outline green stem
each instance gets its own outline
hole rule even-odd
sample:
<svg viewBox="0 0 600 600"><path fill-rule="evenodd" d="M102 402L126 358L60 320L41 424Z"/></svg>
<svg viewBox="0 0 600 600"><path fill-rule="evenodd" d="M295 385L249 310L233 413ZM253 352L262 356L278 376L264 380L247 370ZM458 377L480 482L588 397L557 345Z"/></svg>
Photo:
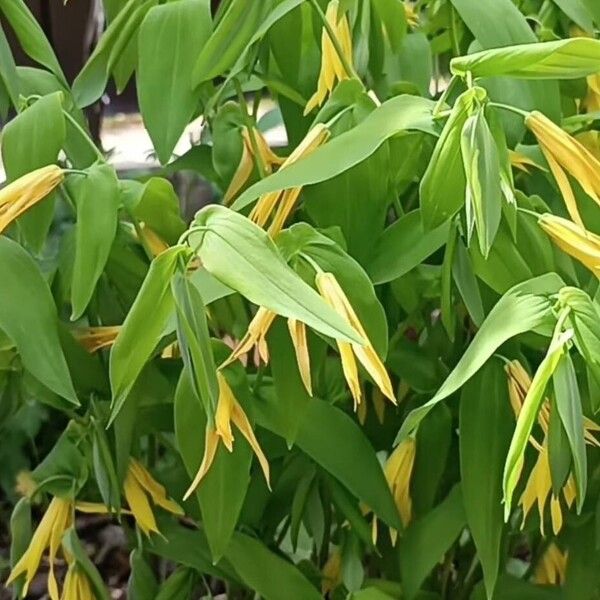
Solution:
<svg viewBox="0 0 600 600"><path fill-rule="evenodd" d="M318 0L309 0L322 22L344 68L349 75L362 83L362 82L353 67L348 61L344 54L336 35L317 1Z"/></svg>
<svg viewBox="0 0 600 600"><path fill-rule="evenodd" d="M530 113L528 112L513 106L501 103L495 102L489 102L489 106L509 111L519 115L524 118L528 117Z"/></svg>
<svg viewBox="0 0 600 600"><path fill-rule="evenodd" d="M262 179L266 176L267 170L262 158L255 135L255 123L252 121L244 95L238 79L233 79L239 102L242 108L248 131L253 152L254 161L259 178Z"/></svg>

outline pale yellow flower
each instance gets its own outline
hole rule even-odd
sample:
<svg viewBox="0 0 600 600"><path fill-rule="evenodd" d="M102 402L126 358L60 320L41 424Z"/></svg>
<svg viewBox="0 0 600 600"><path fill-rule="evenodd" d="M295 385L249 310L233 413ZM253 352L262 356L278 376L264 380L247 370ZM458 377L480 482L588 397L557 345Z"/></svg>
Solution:
<svg viewBox="0 0 600 600"><path fill-rule="evenodd" d="M96 596L93 591L89 580L82 568L77 563L72 562L69 566L64 582L61 600L96 600Z"/></svg>
<svg viewBox="0 0 600 600"><path fill-rule="evenodd" d="M152 229L145 224L141 224L141 228L142 234L144 238L144 242L154 257L156 257L169 248L169 245Z"/></svg>
<svg viewBox="0 0 600 600"><path fill-rule="evenodd" d="M416 440L412 437L408 437L403 440L394 450L387 460L384 469L385 476L393 496L397 508L404 526L408 525L412 518L412 500L410 494L410 489L411 479L416 453ZM395 545L397 534L395 530L390 530L392 541Z"/></svg>
<svg viewBox="0 0 600 600"><path fill-rule="evenodd" d="M561 585L565 582L568 557L568 552L562 552L553 541L547 548L536 566L534 574L534 582L541 585Z"/></svg>
<svg viewBox="0 0 600 600"><path fill-rule="evenodd" d="M529 167L533 167L541 170L545 170L542 166L535 162L535 161L524 154L513 150L509 150L508 152L511 165L517 169L529 174L530 172Z"/></svg>
<svg viewBox="0 0 600 600"><path fill-rule="evenodd" d="M48 549L49 570L47 588L51 600L59 600L58 584L54 572L54 564L58 554L64 532L71 527L73 520L73 501L55 497L51 501L38 526L35 531L28 547L22 556L14 566L5 584L10 585L23 575L25 576L22 592L22 597L26 596L30 585L40 565L44 552Z"/></svg>
<svg viewBox="0 0 600 600"><path fill-rule="evenodd" d="M414 28L418 27L420 19L418 14L415 10L414 6L409 2L405 0L403 4L404 6L405 17L409 27Z"/></svg>
<svg viewBox="0 0 600 600"><path fill-rule="evenodd" d="M18 217L44 198L64 180L64 171L56 165L49 165L26 174L3 188L0 192L0 234Z"/></svg>
<svg viewBox="0 0 600 600"><path fill-rule="evenodd" d="M124 494L132 514L138 526L148 537L150 533L160 533L150 504L149 499L152 499L153 503L178 516L182 516L184 512L176 502L168 497L165 488L155 480L145 467L138 461L131 458L123 485Z"/></svg>
<svg viewBox="0 0 600 600"><path fill-rule="evenodd" d="M587 76L587 83L588 87L586 96L584 100L583 105L587 112L595 112L600 111L600 74L597 73Z"/></svg>
<svg viewBox="0 0 600 600"><path fill-rule="evenodd" d="M243 147L241 160L235 173L223 197L223 203L228 206L243 187L250 177L255 167L255 157L253 144L247 127L242 127L242 133ZM284 163L284 159L275 154L271 149L267 141L259 130L253 128L253 133L259 156L258 158L263 166L267 174L272 173L274 167L278 167Z"/></svg>
<svg viewBox="0 0 600 600"><path fill-rule="evenodd" d="M217 370L217 376L219 387L219 395L215 418L214 428L207 424L205 439L205 448L203 458L195 478L184 496L184 500L188 498L202 480L209 470L214 460L219 443L222 442L229 452L233 451L234 438L231 424L235 425L248 442L257 457L268 485L270 486L270 472L268 462L257 440L251 425L245 413L235 397L225 377L221 372Z"/></svg>
<svg viewBox="0 0 600 600"><path fill-rule="evenodd" d="M316 285L322 297L336 312L346 319L351 326L358 332L366 344L362 345L336 340L341 359L343 372L353 398L355 410L361 401L362 395L356 359L360 362L382 393L396 405L396 401L392 384L386 369L371 343L363 327L347 297L332 273L318 272L315 279Z"/></svg>
<svg viewBox="0 0 600 600"><path fill-rule="evenodd" d="M534 134L555 178L570 216L578 225L583 226L572 188L567 175L567 172L576 179L585 191L594 201L600 205L600 161L579 142L555 124L540 112L533 111L526 117L525 122L527 126Z"/></svg>
<svg viewBox="0 0 600 600"><path fill-rule="evenodd" d="M324 597L336 589L342 582L342 558L339 548L335 548L329 556L327 561L323 567L321 575L322 575L321 591Z"/></svg>
<svg viewBox="0 0 600 600"><path fill-rule="evenodd" d="M288 327L295 351L298 367L302 381L309 395L312 396L312 385L310 365L310 357L308 349L306 326L304 323L295 319L288 319Z"/></svg>
<svg viewBox="0 0 600 600"><path fill-rule="evenodd" d="M271 220L268 232L273 238L282 229L293 210L302 189L298 187L268 193L260 197L250 213L250 219L261 227L265 227L267 223ZM320 123L312 128L281 166L281 171L300 159L310 154L318 147L324 144L330 136L330 131L324 124Z"/></svg>
<svg viewBox="0 0 600 600"><path fill-rule="evenodd" d="M97 327L84 327L73 330L73 335L77 340L88 352L93 353L101 349L112 346L122 326L99 326Z"/></svg>
<svg viewBox="0 0 600 600"><path fill-rule="evenodd" d="M539 218L538 222L541 227L550 237L555 244L562 250L580 262L594 274L600 277L600 237L581 226L571 221L551 214L544 214Z"/></svg>
<svg viewBox="0 0 600 600"><path fill-rule="evenodd" d="M347 71L343 61L340 57L325 27L322 32L321 47L321 66L315 94L310 98L305 108L304 115L309 114L313 109L322 105L326 98L333 90L337 82L351 78L352 74ZM328 5L325 16L338 42L345 60L347 64L352 65L353 60L352 49L352 40L349 23L346 15L340 13L338 0L331 0Z"/></svg>

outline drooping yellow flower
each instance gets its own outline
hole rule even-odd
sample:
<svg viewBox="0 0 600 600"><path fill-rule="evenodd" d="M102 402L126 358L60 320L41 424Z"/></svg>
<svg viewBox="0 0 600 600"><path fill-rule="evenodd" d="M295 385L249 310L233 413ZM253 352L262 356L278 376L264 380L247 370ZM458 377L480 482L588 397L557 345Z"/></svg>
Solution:
<svg viewBox="0 0 600 600"><path fill-rule="evenodd" d="M525 122L527 126L534 134L555 178L570 216L578 225L583 226L574 195L567 173L574 177L580 184L584 190L594 201L600 205L600 162L579 142L538 111L533 111L526 117Z"/></svg>
<svg viewBox="0 0 600 600"><path fill-rule="evenodd" d="M565 581L568 558L568 552L562 552L553 541L547 548L536 566L534 574L534 582L541 585L562 585Z"/></svg>
<svg viewBox="0 0 600 600"><path fill-rule="evenodd" d="M527 156L523 153L512 150L509 149L508 153L510 162L512 166L528 174L530 173L529 167L533 167L541 170L545 170L543 167Z"/></svg>
<svg viewBox="0 0 600 600"><path fill-rule="evenodd" d="M353 397L355 410L361 401L362 395L357 366L355 358L359 361L384 395L396 405L396 400L390 378L384 365L372 345L363 327L347 297L333 274L321 271L317 273L315 281L320 294L329 305L339 314L346 319L351 326L359 333L365 342L364 346L348 342L336 341L341 358L344 375Z"/></svg>
<svg viewBox="0 0 600 600"><path fill-rule="evenodd" d="M560 499L552 493L552 484L548 445L548 433L549 429L551 405L547 397L542 403L537 419L543 434L543 439L540 444L532 435L529 440L538 452L536 462L527 481L519 502L523 511L523 526L532 508L537 505L540 522L540 532L544 537L544 517L547 500L550 495L550 514L553 531L555 535L562 529L563 517ZM509 397L515 416L518 417L531 383L531 378L517 359L506 364L505 369L508 375ZM571 472L562 490L564 501L568 509L572 507L576 494L576 487L574 478ZM588 418L584 417L583 424L586 443L596 446L600 445L593 432L599 431L600 427Z"/></svg>
<svg viewBox="0 0 600 600"><path fill-rule="evenodd" d="M270 218L271 222L267 232L273 237L279 233L293 210L302 189L300 187L272 192L261 196L250 213L250 219L261 227L265 227ZM283 163L280 170L284 169L295 162L311 153L318 147L324 144L330 136L330 130L320 122L311 129L300 143Z"/></svg>
<svg viewBox="0 0 600 600"><path fill-rule="evenodd" d="M151 532L159 533L155 518L149 501L150 497L153 503L178 516L183 516L184 512L176 502L168 497L165 488L155 480L145 467L138 461L131 458L126 476L123 485L124 494L132 514L141 530L148 536Z"/></svg>
<svg viewBox="0 0 600 600"><path fill-rule="evenodd" d="M593 130L588 130L576 134L576 138L596 159L600 161L600 132Z"/></svg>
<svg viewBox="0 0 600 600"><path fill-rule="evenodd" d="M234 438L231 424L235 425L248 442L255 454L259 462L267 484L270 489L270 471L268 462L257 440L251 425L245 413L235 397L225 377L221 372L217 370L217 376L219 388L219 395L215 418L215 424L214 428L207 424L205 439L205 446L203 458L195 478L184 496L184 500L190 496L210 469L220 442L222 442L229 452L233 451Z"/></svg>
<svg viewBox="0 0 600 600"><path fill-rule="evenodd" d="M237 360L254 348L256 348L261 361L266 364L269 360L269 353L266 340L266 336L277 314L263 307L260 307L249 325L248 330L227 359L222 363L221 368L226 366ZM288 326L295 351L298 366L302 380L308 392L312 397L312 387L310 369L310 360L307 343L305 324L294 319L288 319Z"/></svg>
<svg viewBox="0 0 600 600"><path fill-rule="evenodd" d="M223 197L223 202L227 207L243 187L250 177L255 167L255 162L256 158L250 132L247 127L242 127L242 133L243 147L241 160L235 173ZM271 149L261 132L257 129L253 129L254 138L261 163L264 167L267 175L273 172L273 168L284 164L284 159L275 154Z"/></svg>
<svg viewBox="0 0 600 600"><path fill-rule="evenodd" d="M88 352L93 353L101 349L112 346L121 328L120 326L101 326L97 327L90 327L78 328L73 331L75 337L84 347Z"/></svg>
<svg viewBox="0 0 600 600"><path fill-rule="evenodd" d="M408 437L403 440L394 450L389 457L385 465L384 470L385 476L392 493L397 508L404 526L407 526L412 517L412 502L410 494L410 489L411 477L416 454L416 440L412 437ZM390 530L392 541L395 545L397 534L395 530Z"/></svg>
<svg viewBox="0 0 600 600"><path fill-rule="evenodd" d="M144 242L154 257L156 257L169 248L169 245L152 229L146 225L142 223L141 230L142 234L144 238Z"/></svg>
<svg viewBox="0 0 600 600"><path fill-rule="evenodd" d="M418 27L420 21L419 16L415 10L414 6L409 2L405 0L403 4L404 6L405 17L409 27L414 28Z"/></svg>
<svg viewBox="0 0 600 600"><path fill-rule="evenodd" d="M371 397L371 399L376 416L380 424L383 424L384 420L386 403L385 402L384 397L379 388L374 388ZM364 425L368 411L366 402L362 402L358 405L357 412L357 416L360 424Z"/></svg>
<svg viewBox="0 0 600 600"><path fill-rule="evenodd" d="M559 248L580 262L594 274L600 277L600 237L575 223L566 219L550 214L544 214L539 218L538 222L542 229L549 235L552 240Z"/></svg>
<svg viewBox="0 0 600 600"><path fill-rule="evenodd" d="M587 112L595 112L600 111L600 74L592 74L587 77L587 85L588 87L586 96L584 100L583 105Z"/></svg>
<svg viewBox="0 0 600 600"><path fill-rule="evenodd" d="M64 171L56 165L50 165L31 172L19 178L0 190L0 234L18 217L44 198L64 180Z"/></svg>
<svg viewBox="0 0 600 600"><path fill-rule="evenodd" d="M60 547L63 534L73 524L73 501L55 497L51 501L38 526L27 549L13 568L5 584L10 585L23 575L25 576L22 592L22 597L26 597L29 586L39 567L44 552L48 549L49 570L48 575L48 594L52 600L59 600L58 584L54 572L54 563Z"/></svg>
<svg viewBox="0 0 600 600"><path fill-rule="evenodd" d="M348 72L333 43L325 26L322 31L321 48L321 65L315 94L311 97L305 107L304 114L306 115L316 108L322 105L326 98L334 89L336 82L351 78L353 74ZM340 13L338 0L331 0L328 4L325 17L337 40L346 63L351 66L353 62L352 47L352 40L349 23L346 15Z"/></svg>
<svg viewBox="0 0 600 600"><path fill-rule="evenodd" d="M82 568L77 563L73 562L69 565L64 581L61 600L97 600L89 580Z"/></svg>
<svg viewBox="0 0 600 600"><path fill-rule="evenodd" d="M342 558L339 548L335 548L329 556L321 572L322 578L321 588L323 596L332 592L342 583Z"/></svg>

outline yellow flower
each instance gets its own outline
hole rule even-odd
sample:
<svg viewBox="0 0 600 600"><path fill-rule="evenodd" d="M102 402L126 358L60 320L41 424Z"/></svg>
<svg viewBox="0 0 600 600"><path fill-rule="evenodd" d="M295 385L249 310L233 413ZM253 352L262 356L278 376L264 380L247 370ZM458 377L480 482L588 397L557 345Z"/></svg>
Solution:
<svg viewBox="0 0 600 600"><path fill-rule="evenodd" d="M526 173L530 173L529 167L534 167L541 170L545 170L542 166L535 162L535 161L524 154L513 150L509 150L508 152L511 165L516 168Z"/></svg>
<svg viewBox="0 0 600 600"><path fill-rule="evenodd" d="M250 177L255 165L254 149L248 128L243 126L242 131L243 146L241 159L237 169L223 197L223 203L228 206ZM260 160L268 175L272 172L274 166L279 166L284 163L284 159L276 155L271 149L261 132L257 129L253 129L254 140L255 140Z"/></svg>
<svg viewBox="0 0 600 600"><path fill-rule="evenodd" d="M298 187L273 192L263 195L257 202L250 213L251 220L263 228L272 216L272 220L268 230L269 234L273 237L281 230L295 206L302 188ZM283 163L280 170L284 169L295 162L311 153L318 147L324 144L330 136L330 130L320 122L311 129L297 147Z"/></svg>
<svg viewBox="0 0 600 600"><path fill-rule="evenodd" d="M379 388L375 388L372 393L371 400L378 420L380 424L383 424L385 413L385 404L384 397ZM361 425L364 425L367 414L367 402L362 402L358 405L357 412L358 419Z"/></svg>
<svg viewBox="0 0 600 600"><path fill-rule="evenodd" d="M344 375L353 397L355 410L361 401L362 394L355 357L360 362L384 395L396 405L396 402L392 385L388 374L381 360L374 349L359 319L341 287L332 273L318 272L315 281L320 294L331 307L349 322L361 336L365 342L364 346L352 343L336 341L341 358Z"/></svg>
<svg viewBox="0 0 600 600"><path fill-rule="evenodd" d="M4 231L14 220L44 198L64 180L64 171L56 165L50 165L31 172L19 178L0 190L0 233Z"/></svg>
<svg viewBox="0 0 600 600"><path fill-rule="evenodd" d="M61 600L96 600L96 597L92 590L91 584L84 571L73 561L69 566L64 582Z"/></svg>
<svg viewBox="0 0 600 600"><path fill-rule="evenodd" d="M221 368L225 367L241 357L253 348L257 349L260 360L266 364L269 360L269 355L266 336L277 314L261 306L248 326L247 331L240 342L236 345L230 356L222 363ZM312 388L310 368L310 360L307 343L305 324L294 319L288 319L288 326L294 347L298 366L302 380L308 392L312 397Z"/></svg>
<svg viewBox="0 0 600 600"><path fill-rule="evenodd" d="M419 16L415 10L414 6L405 0L404 3L404 7L405 17L408 25L412 28L416 28L419 24Z"/></svg>
<svg viewBox="0 0 600 600"><path fill-rule="evenodd" d="M64 532L73 524L73 501L55 497L51 501L38 526L27 549L13 568L5 584L9 585L25 574L22 597L26 597L29 586L39 567L44 552L48 549L49 553L48 594L52 600L59 600L58 586L54 571L54 565Z"/></svg>
<svg viewBox="0 0 600 600"><path fill-rule="evenodd" d="M352 74L347 71L343 61L338 54L325 26L322 31L321 50L321 64L316 93L309 99L304 111L305 116L315 108L321 106L329 93L333 92L336 82L351 78ZM352 39L349 24L346 15L340 14L338 0L333 0L328 3L325 17L339 44L346 63L351 66L353 59L352 52Z"/></svg>
<svg viewBox="0 0 600 600"><path fill-rule="evenodd" d="M560 499L551 493L552 485L548 446L548 436L550 417L550 401L546 398L542 403L537 419L543 433L543 440L540 444L532 435L529 440L538 452L538 457L529 477L519 502L523 510L523 527L529 513L536 503L540 521L540 533L544 536L544 512L547 500L550 495L550 513L553 531L555 535L562 529L563 519ZM515 416L518 417L531 383L531 378L517 359L506 364L505 369L508 375L509 397ZM565 503L570 509L576 497L576 488L574 478L571 472L562 490ZM600 446L593 433L600 430L599 426L585 416L583 420L585 441L590 445Z"/></svg>
<svg viewBox="0 0 600 600"><path fill-rule="evenodd" d="M140 529L148 536L151 532L159 533L152 509L149 502L148 497L152 499L153 503L176 515L182 516L184 513L181 507L174 501L168 497L165 488L157 482L139 461L131 458L123 486L124 493L129 507Z"/></svg>
<svg viewBox="0 0 600 600"><path fill-rule="evenodd" d="M73 331L75 337L84 347L88 352L92 353L104 348L112 346L121 328L120 326L101 326L97 327L92 327L78 328Z"/></svg>
<svg viewBox="0 0 600 600"><path fill-rule="evenodd" d="M587 112L595 112L600 111L600 74L592 74L587 77L588 90L585 98L583 104Z"/></svg>
<svg viewBox="0 0 600 600"><path fill-rule="evenodd" d="M391 491L404 526L408 525L412 517L412 502L410 494L410 482L416 454L416 440L412 437L407 437L397 446L389 457L385 465L384 470L385 476ZM390 530L391 539L394 544L397 536L396 530Z"/></svg>
<svg viewBox="0 0 600 600"><path fill-rule="evenodd" d="M219 442L223 443L229 452L233 451L234 438L231 425L232 422L246 439L257 457L268 485L270 489L269 464L257 440L251 425L245 413L235 397L225 377L221 372L217 370L217 376L219 387L219 395L215 418L215 424L214 428L207 424L205 439L205 448L203 458L195 478L184 496L184 500L190 496L210 469L218 448Z"/></svg>
<svg viewBox="0 0 600 600"><path fill-rule="evenodd" d="M580 262L587 268L599 277L600 275L600 236L588 231L583 227L563 218L549 214L543 214L538 221L541 227L550 237L555 244L565 252Z"/></svg>
<svg viewBox="0 0 600 600"><path fill-rule="evenodd" d="M568 557L568 552L562 552L553 541L547 548L536 566L534 574L534 582L541 585L562 585L565 580Z"/></svg>
<svg viewBox="0 0 600 600"><path fill-rule="evenodd" d="M322 581L321 588L323 597L330 593L342 583L342 573L341 569L342 565L342 559L341 554L338 548L335 548L329 557L322 570Z"/></svg>
<svg viewBox="0 0 600 600"><path fill-rule="evenodd" d="M596 203L600 204L600 162L579 142L556 125L540 112L533 111L526 117L525 122L527 126L534 134L556 180L565 202L566 207L571 217L578 225L583 226L576 203L575 197L567 175L567 172L578 181L584 190Z"/></svg>
<svg viewBox="0 0 600 600"><path fill-rule="evenodd" d="M152 229L143 223L141 230L144 238L144 242L154 257L156 257L169 248L169 245Z"/></svg>

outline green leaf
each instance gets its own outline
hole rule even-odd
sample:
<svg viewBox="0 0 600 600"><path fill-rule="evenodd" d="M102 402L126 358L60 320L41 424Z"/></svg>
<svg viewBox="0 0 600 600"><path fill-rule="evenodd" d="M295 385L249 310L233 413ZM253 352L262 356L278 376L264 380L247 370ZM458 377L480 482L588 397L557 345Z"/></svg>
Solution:
<svg viewBox="0 0 600 600"><path fill-rule="evenodd" d="M390 46L394 52L399 52L402 42L406 35L407 26L405 8L400 0L373 0L373 6L380 19L382 28L385 30Z"/></svg>
<svg viewBox="0 0 600 600"><path fill-rule="evenodd" d="M548 452L553 495L558 498L571 472L572 458L570 444L558 410L556 407L556 401L552 397L551 402L550 415L548 427Z"/></svg>
<svg viewBox="0 0 600 600"><path fill-rule="evenodd" d="M77 566L83 570L91 585L95 597L99 600L109 600L110 597L100 574L97 569L89 558L85 549L78 537L74 527L70 527L64 534L62 538L62 543L71 556L73 556Z"/></svg>
<svg viewBox="0 0 600 600"><path fill-rule="evenodd" d="M432 154L428 167L420 183L420 198L421 216L425 230L430 230L436 228L453 216L463 205L465 201L466 180L461 153L461 143L462 131L475 102L485 97L485 91L481 88L471 88L458 97L446 122Z"/></svg>
<svg viewBox="0 0 600 600"><path fill-rule="evenodd" d="M414 410L407 416L398 435L397 440L402 438L416 428L424 416L439 402L454 393L478 371L499 346L514 336L533 330L547 323L551 313L552 303L549 296L562 287L562 282L556 274L550 273L516 286L507 292L497 303L491 311L458 363L431 400Z"/></svg>
<svg viewBox="0 0 600 600"><path fill-rule="evenodd" d="M103 426L97 419L93 419L92 422L92 455L95 477L104 505L119 512L121 506L120 499L120 486L105 430Z"/></svg>
<svg viewBox="0 0 600 600"><path fill-rule="evenodd" d="M546 391L547 384L558 366L565 350L565 346L572 335L572 331L567 331L553 338L550 347L535 373L519 414L505 463L503 478L503 497L505 505L505 516L507 520L511 510L512 496L521 474L525 450Z"/></svg>
<svg viewBox="0 0 600 600"><path fill-rule="evenodd" d="M72 404L79 405L59 340L57 311L47 283L42 276L37 265L21 246L4 236L0 236L0 280L3 286L3 298L0 304L0 329L8 335L16 346L24 366L32 375L48 388Z"/></svg>
<svg viewBox="0 0 600 600"><path fill-rule="evenodd" d="M194 571L187 567L178 567L162 584L156 596L156 600L186 600L190 598L193 592L196 576Z"/></svg>
<svg viewBox="0 0 600 600"><path fill-rule="evenodd" d="M421 211L417 209L404 215L386 229L376 241L372 256L367 266L367 271L375 284L383 284L398 278L405 274L417 266L444 245L448 237L449 221L444 222L433 229L427 231L423 229Z"/></svg>
<svg viewBox="0 0 600 600"><path fill-rule="evenodd" d="M41 27L23 0L0 0L0 8L16 35L25 53L32 59L45 67L54 74L64 87L68 89L67 82L59 63L50 43L46 37Z"/></svg>
<svg viewBox="0 0 600 600"><path fill-rule="evenodd" d="M196 87L200 84L226 72L240 56L250 40L254 32L264 18L270 7L270 2L254 2L249 5L243 0L232 0L228 5L227 10L197 57L192 74L192 86Z"/></svg>
<svg viewBox="0 0 600 600"><path fill-rule="evenodd" d="M137 73L137 87L141 113L161 164L167 163L184 129L194 114L198 103L198 95L191 89L191 74L194 63L210 35L212 26L209 7L204 0L181 0L152 8L145 17L139 32L139 65Z"/></svg>
<svg viewBox="0 0 600 600"><path fill-rule="evenodd" d="M10 547L10 566L14 567L21 558L27 549L31 541L33 533L31 513L31 504L29 499L24 497L18 500L14 507L10 517L10 536L11 540ZM17 594L20 594L23 586L23 580L22 578L14 583L14 589Z"/></svg>
<svg viewBox="0 0 600 600"><path fill-rule="evenodd" d="M508 396L507 377L499 361L492 358L465 386L461 394L459 430L461 475L461 484L466 518L482 565L488 600L492 598L499 570L503 527L502 500L502 473L504 460L510 443L513 417Z"/></svg>
<svg viewBox="0 0 600 600"><path fill-rule="evenodd" d="M555 405L567 436L570 446L573 459L574 475L577 488L577 510L581 512L587 489L587 459L584 435L584 426L581 399L575 369L570 355L565 352L560 358L553 374L552 378L555 395Z"/></svg>
<svg viewBox="0 0 600 600"><path fill-rule="evenodd" d="M600 58L600 41L588 38L579 37L548 42L520 44L486 50L469 55L453 58L450 66L452 73L464 76L468 71L475 77L506 76L530 79L578 79L597 72Z"/></svg>
<svg viewBox="0 0 600 600"><path fill-rule="evenodd" d="M74 194L77 212L76 239L71 296L72 312L71 319L76 320L84 313L93 295L97 282L104 270L116 234L118 221L119 195L118 181L113 168L106 164L96 164L88 170L86 176L81 178Z"/></svg>
<svg viewBox="0 0 600 600"><path fill-rule="evenodd" d="M457 484L442 503L437 506L429 513L411 524L400 539L399 545L400 567L403 585L403 591L408 600L415 597L424 579L440 560L457 538L466 523L460 485Z"/></svg>
<svg viewBox="0 0 600 600"><path fill-rule="evenodd" d="M57 92L43 97L27 108L6 125L2 134L1 149L8 180L12 181L36 169L56 162L66 136L65 122L62 110L61 93ZM29 210L18 221L20 227L26 240L36 251L41 249L44 242L54 214L54 197L51 195Z"/></svg>
<svg viewBox="0 0 600 600"><path fill-rule="evenodd" d="M132 551L130 555L130 563L131 569L127 589L127 598L130 600L155 600L158 589L158 585L155 578L152 570L144 558L142 550L138 548Z"/></svg>
<svg viewBox="0 0 600 600"><path fill-rule="evenodd" d="M339 409L317 398L312 398L307 404L296 438L296 445L306 454L343 484L350 492L373 510L375 514L391 527L401 530L402 526L399 516L381 467L370 443L356 422ZM284 438L285 429L282 423L276 397L269 395L263 401L255 405L257 423Z"/></svg>
<svg viewBox="0 0 600 600"><path fill-rule="evenodd" d="M368 158L389 138L403 131L418 130L435 135L435 131L431 116L434 105L432 101L419 97L403 95L390 99L374 110L356 127L336 137L304 158L268 177L248 188L232 205L233 210L240 210L264 194L274 191L318 183L332 178Z"/></svg>
<svg viewBox="0 0 600 600"><path fill-rule="evenodd" d="M484 320L485 316L481 295L469 256L463 242L459 239L456 246L453 266L452 271L453 278L471 318L476 326L480 327Z"/></svg>
<svg viewBox="0 0 600 600"><path fill-rule="evenodd" d="M175 306L171 290L171 278L177 266L178 260L184 250L180 245L167 250L155 258L146 277L116 339L110 355L110 377L112 393L112 411L110 421L112 422L122 407L143 367L150 358L161 338L169 317L173 314Z"/></svg>
<svg viewBox="0 0 600 600"><path fill-rule="evenodd" d="M148 10L157 0L128 0L121 10L102 35L92 54L73 82L72 90L76 105L81 108L88 106L100 98L107 84L109 75L126 47L131 37L138 28Z"/></svg>
<svg viewBox="0 0 600 600"><path fill-rule="evenodd" d="M463 162L466 178L466 210L467 232L469 240L474 228L476 229L481 255L487 257L499 227L502 209L502 198L500 180L500 165L497 148L489 126L486 120L484 111L481 107L476 113L468 117L461 132L461 146Z"/></svg>
<svg viewBox="0 0 600 600"><path fill-rule="evenodd" d="M593 35L594 28L593 23L593 16L586 5L589 0L553 0L557 6L561 9L564 14L568 16L571 20L588 33Z"/></svg>
<svg viewBox="0 0 600 600"><path fill-rule="evenodd" d="M185 275L176 272L171 281L172 290L176 308L177 318L177 334L183 361L189 375L192 390L197 402L202 406L212 425L219 395L219 387L216 374L216 368L209 333L206 315L206 308L200 293L188 279Z"/></svg>
<svg viewBox="0 0 600 600"><path fill-rule="evenodd" d="M350 325L339 315L287 265L271 239L262 229L240 214L221 206L212 205L203 209L197 214L189 236L189 243L196 251L206 269L224 284L239 292L253 303L267 308L285 317L298 319L320 332L331 337L360 343L360 338Z"/></svg>
<svg viewBox="0 0 600 600"><path fill-rule="evenodd" d="M13 107L16 108L19 104L19 78L14 58L5 33L2 27L0 27L0 78L5 88ZM6 119L6 113L2 117Z"/></svg>

